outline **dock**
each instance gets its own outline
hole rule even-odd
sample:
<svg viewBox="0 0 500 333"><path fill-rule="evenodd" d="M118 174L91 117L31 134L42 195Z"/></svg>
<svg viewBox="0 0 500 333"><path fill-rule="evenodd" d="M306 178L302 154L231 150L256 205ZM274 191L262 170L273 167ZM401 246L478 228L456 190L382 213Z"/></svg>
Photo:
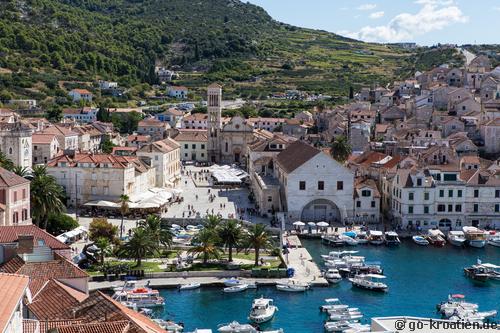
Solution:
<svg viewBox="0 0 500 333"><path fill-rule="evenodd" d="M284 235L283 244L289 244L288 253L284 255L285 261L288 267L295 269L294 279L304 283L309 283L313 286L328 286L328 282L322 276L321 271L306 248L302 247L301 241L297 235Z"/></svg>

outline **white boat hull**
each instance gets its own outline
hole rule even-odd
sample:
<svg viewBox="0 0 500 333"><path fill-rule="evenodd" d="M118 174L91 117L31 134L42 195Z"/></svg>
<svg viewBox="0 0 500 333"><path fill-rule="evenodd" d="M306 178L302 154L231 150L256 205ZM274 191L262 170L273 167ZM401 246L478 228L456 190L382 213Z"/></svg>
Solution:
<svg viewBox="0 0 500 333"><path fill-rule="evenodd" d="M496 247L500 247L500 239L491 240L491 238L488 242L488 244Z"/></svg>
<svg viewBox="0 0 500 333"><path fill-rule="evenodd" d="M370 240L369 243L373 245L382 245L384 244L384 240Z"/></svg>
<svg viewBox="0 0 500 333"><path fill-rule="evenodd" d="M484 248L486 244L486 240L471 240L467 242L470 247L479 248Z"/></svg>
<svg viewBox="0 0 500 333"><path fill-rule="evenodd" d="M450 238L449 240L450 244L452 244L454 246L461 247L465 245L465 239L458 239Z"/></svg>
<svg viewBox="0 0 500 333"><path fill-rule="evenodd" d="M250 315L249 318L250 321L260 324L263 323L270 321L274 317L276 310L276 306L275 308L273 305L272 310L270 310L268 314L264 315L254 316Z"/></svg>

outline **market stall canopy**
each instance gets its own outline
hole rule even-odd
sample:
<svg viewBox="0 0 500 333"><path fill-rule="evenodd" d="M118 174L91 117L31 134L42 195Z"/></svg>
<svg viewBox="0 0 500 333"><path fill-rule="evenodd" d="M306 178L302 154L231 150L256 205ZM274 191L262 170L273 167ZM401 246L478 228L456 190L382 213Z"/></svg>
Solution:
<svg viewBox="0 0 500 333"><path fill-rule="evenodd" d="M322 227L327 227L330 225L326 222L319 222L318 221L317 226Z"/></svg>
<svg viewBox="0 0 500 333"><path fill-rule="evenodd" d="M297 221L292 224L295 226L305 226L305 223L300 221Z"/></svg>
<svg viewBox="0 0 500 333"><path fill-rule="evenodd" d="M233 165L232 166L226 165L222 166L214 165L209 168L211 172L212 176L218 184L239 184L247 178L249 174L237 167Z"/></svg>

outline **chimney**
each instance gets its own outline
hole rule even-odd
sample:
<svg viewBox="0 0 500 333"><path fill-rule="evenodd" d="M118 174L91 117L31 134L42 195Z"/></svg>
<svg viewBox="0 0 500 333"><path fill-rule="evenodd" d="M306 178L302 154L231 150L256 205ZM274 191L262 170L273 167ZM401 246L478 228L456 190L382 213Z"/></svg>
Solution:
<svg viewBox="0 0 500 333"><path fill-rule="evenodd" d="M26 254L33 253L34 241L34 236L32 235L18 235L18 246L17 253L20 254Z"/></svg>

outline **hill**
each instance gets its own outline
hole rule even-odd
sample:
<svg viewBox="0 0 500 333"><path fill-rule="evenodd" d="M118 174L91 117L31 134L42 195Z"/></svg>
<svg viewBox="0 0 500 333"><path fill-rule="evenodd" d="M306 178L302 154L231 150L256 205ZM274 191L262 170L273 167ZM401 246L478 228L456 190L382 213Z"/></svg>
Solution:
<svg viewBox="0 0 500 333"><path fill-rule="evenodd" d="M261 98L274 91L296 89L344 97L351 85L356 87L363 84L385 83L392 79L409 75L417 66L411 53L391 46L363 43L326 32L299 28L274 21L261 7L234 0L8 0L0 2L0 100L12 97L29 97L43 100L49 96L64 96L68 85L61 85L61 81L94 81L98 78L118 80L121 85L129 87L142 83L155 83L154 65L177 66L181 69L181 80L176 83L185 85L199 93L211 81L223 82L227 95L257 98Z"/></svg>

